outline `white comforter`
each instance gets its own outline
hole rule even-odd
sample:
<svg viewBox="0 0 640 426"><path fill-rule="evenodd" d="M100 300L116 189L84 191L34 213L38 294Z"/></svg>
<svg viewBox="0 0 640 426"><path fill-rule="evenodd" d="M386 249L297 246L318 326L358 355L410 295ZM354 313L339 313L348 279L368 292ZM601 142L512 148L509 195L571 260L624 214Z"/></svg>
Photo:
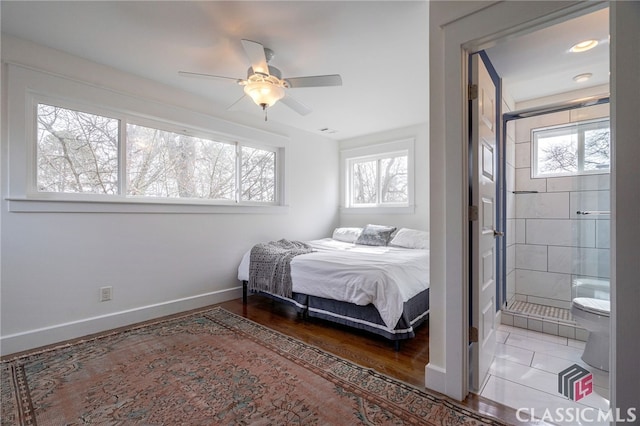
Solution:
<svg viewBox="0 0 640 426"><path fill-rule="evenodd" d="M316 250L312 253L296 256L291 262L292 290L295 292L362 305L373 304L378 310L387 327L393 329L401 316L404 302L429 287L429 250L357 245L326 238L307 242ZM250 252L246 252L238 269L238 280L248 280L250 256Z"/></svg>

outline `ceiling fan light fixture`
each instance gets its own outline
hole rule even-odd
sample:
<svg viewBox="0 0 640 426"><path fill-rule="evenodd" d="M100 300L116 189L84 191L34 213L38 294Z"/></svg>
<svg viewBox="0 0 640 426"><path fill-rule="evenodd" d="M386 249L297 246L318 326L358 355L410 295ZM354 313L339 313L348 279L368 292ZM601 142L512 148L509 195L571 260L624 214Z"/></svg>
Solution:
<svg viewBox="0 0 640 426"><path fill-rule="evenodd" d="M284 97L285 92L283 87L266 81L260 82L248 82L244 87L244 92L258 105L264 108L273 106L278 101Z"/></svg>
<svg viewBox="0 0 640 426"><path fill-rule="evenodd" d="M587 40L577 43L570 48L569 51L573 53L578 53L587 51L597 46L599 41L592 39L588 40Z"/></svg>
<svg viewBox="0 0 640 426"><path fill-rule="evenodd" d="M264 109L273 106L274 104L285 96L285 82L277 77L270 75L264 75L259 73L251 74L244 83L244 91L256 104Z"/></svg>
<svg viewBox="0 0 640 426"><path fill-rule="evenodd" d="M261 107L265 114L265 122L267 119L267 108L282 100L285 105L301 115L308 115L312 110L290 96L285 96L285 89L296 88L334 86L342 86L342 80L340 74L295 77L291 78L283 78L280 70L268 63L274 56L273 51L254 41L243 39L241 41L244 50L250 62L246 79L240 79L196 72L178 71L180 75L195 77L205 77L217 79L233 80L242 87L245 95L228 107L230 109L247 96L251 98L255 104Z"/></svg>

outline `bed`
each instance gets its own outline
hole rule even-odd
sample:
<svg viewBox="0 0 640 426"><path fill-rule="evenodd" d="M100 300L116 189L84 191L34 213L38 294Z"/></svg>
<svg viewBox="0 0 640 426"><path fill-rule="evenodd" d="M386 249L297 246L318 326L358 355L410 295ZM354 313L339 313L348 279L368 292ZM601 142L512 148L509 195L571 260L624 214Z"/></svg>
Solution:
<svg viewBox="0 0 640 426"><path fill-rule="evenodd" d="M337 228L331 238L327 238L304 242L311 252L293 256L290 260L291 293L286 295L279 291L268 291L250 287L251 254L254 249L245 253L238 268L238 279L243 282L243 299L246 304L248 293L258 293L293 305L300 315L318 318L360 329L382 336L394 342L397 350L400 341L415 337L415 329L429 318L429 267L428 232L404 228L397 231L394 227L368 225L363 228Z"/></svg>

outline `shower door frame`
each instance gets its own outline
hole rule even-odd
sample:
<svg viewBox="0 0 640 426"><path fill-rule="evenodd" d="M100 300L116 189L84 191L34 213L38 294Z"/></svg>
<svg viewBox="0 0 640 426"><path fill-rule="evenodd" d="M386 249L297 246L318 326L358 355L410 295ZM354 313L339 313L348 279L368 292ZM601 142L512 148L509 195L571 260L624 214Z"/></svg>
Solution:
<svg viewBox="0 0 640 426"><path fill-rule="evenodd" d="M499 146L498 177L497 184L498 188L497 201L498 222L499 230L506 231L507 211L507 200L506 152L507 124L511 121L581 108L604 104L610 102L609 94L604 95L598 95L562 102L505 113L501 115L501 130L499 136ZM500 309L506 308L508 302L506 299L507 273L506 256L507 238L502 238L498 243L498 259L497 257L498 278L497 293Z"/></svg>

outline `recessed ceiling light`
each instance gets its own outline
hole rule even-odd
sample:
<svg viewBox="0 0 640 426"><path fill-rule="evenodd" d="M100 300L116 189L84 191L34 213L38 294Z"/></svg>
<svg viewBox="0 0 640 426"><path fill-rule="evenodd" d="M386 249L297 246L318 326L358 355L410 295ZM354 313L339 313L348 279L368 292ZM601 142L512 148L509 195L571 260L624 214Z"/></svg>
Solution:
<svg viewBox="0 0 640 426"><path fill-rule="evenodd" d="M582 73L584 74L580 74L573 77L573 79L576 83L580 83L585 82L591 78L592 77L592 73Z"/></svg>
<svg viewBox="0 0 640 426"><path fill-rule="evenodd" d="M578 43L572 46L569 51L574 53L583 52L591 49L598 45L598 41L596 40L590 39L592 40L586 40Z"/></svg>

